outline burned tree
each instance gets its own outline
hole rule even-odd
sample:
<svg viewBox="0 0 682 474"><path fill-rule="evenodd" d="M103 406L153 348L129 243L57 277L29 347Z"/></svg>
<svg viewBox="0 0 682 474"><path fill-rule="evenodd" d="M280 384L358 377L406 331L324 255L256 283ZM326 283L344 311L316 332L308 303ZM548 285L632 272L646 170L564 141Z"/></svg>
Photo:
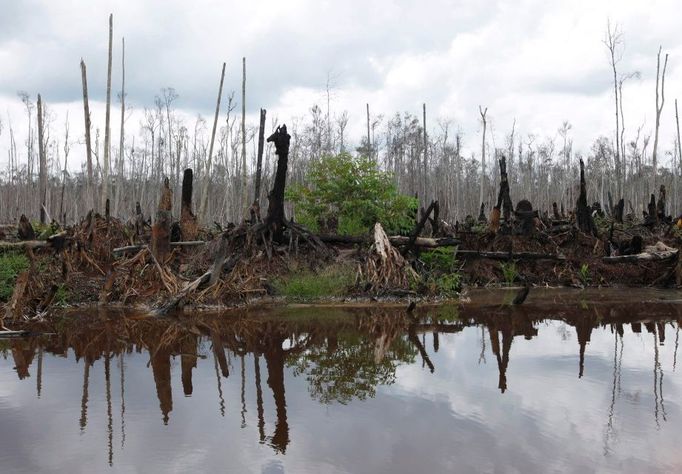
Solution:
<svg viewBox="0 0 682 474"><path fill-rule="evenodd" d="M192 210L193 178L193 170L189 168L184 171L182 186L180 227L183 240L193 240L197 237L198 229L197 219Z"/></svg>
<svg viewBox="0 0 682 474"><path fill-rule="evenodd" d="M269 196L269 203L266 223L273 236L273 241L280 242L282 239L283 229L285 225L284 206L284 196L288 163L289 148L291 136L287 132L286 124L277 127L273 134L266 139L268 143L274 143L278 157L277 166L273 188Z"/></svg>
<svg viewBox="0 0 682 474"><path fill-rule="evenodd" d="M153 256L162 264L170 252L171 231L172 217L171 213L172 205L172 193L168 178L165 178L162 193L157 212L156 219L152 227L152 237L151 246Z"/></svg>
<svg viewBox="0 0 682 474"><path fill-rule="evenodd" d="M584 167L584 163L581 158L579 163L580 167L580 191L576 207L576 222L579 229L586 234L596 235L596 227L591 212L591 208L587 203L587 197L585 177Z"/></svg>
<svg viewBox="0 0 682 474"><path fill-rule="evenodd" d="M503 155L499 161L500 171L500 187L497 202L491 213L490 226L491 231L496 232L500 227L500 215L504 218L505 227L510 227L513 204L510 197L510 191L506 167L506 157Z"/></svg>

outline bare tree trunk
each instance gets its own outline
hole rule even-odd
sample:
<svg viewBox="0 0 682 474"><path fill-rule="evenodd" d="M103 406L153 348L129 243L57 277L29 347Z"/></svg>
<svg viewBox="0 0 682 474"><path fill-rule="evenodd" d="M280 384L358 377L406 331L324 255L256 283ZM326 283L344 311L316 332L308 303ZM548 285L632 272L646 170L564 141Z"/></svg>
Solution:
<svg viewBox="0 0 682 474"><path fill-rule="evenodd" d="M659 47L659 51L657 55L657 67L656 90L656 111L655 130L652 159L652 178L651 189L655 189L655 186L657 174L657 154L660 122L660 118L664 104L664 90L665 74L667 66L668 54L666 54L662 73L662 75L660 69L660 58L662 47ZM660 83L660 95L659 92L659 81ZM660 104L659 101L659 95L660 97Z"/></svg>
<svg viewBox="0 0 682 474"><path fill-rule="evenodd" d="M199 214L200 220L205 221L206 219L209 185L212 162L212 157L215 137L220 108L221 98L225 74L226 63L223 62L220 82L212 131L209 149L208 159L204 181L204 186L201 203Z"/></svg>
<svg viewBox="0 0 682 474"><path fill-rule="evenodd" d="M39 184L40 208L40 220L41 224L46 224L46 205L47 183L47 164L44 139L44 123L42 99L40 94L38 94L37 101L38 131L39 161Z"/></svg>
<svg viewBox="0 0 682 474"><path fill-rule="evenodd" d="M619 103L620 101L616 65L618 61L616 58L616 49L621 42L621 34L617 27L612 31L610 22L607 27L607 34L604 42L609 51L610 59L613 75L616 126L615 135L616 142L615 145L615 160L617 187L617 193L619 198L621 194L621 183L620 176L622 169L620 165L621 146L620 145Z"/></svg>
<svg viewBox="0 0 682 474"><path fill-rule="evenodd" d="M86 157L87 169L87 191L86 206L93 209L96 205L93 181L92 153L91 142L91 121L89 107L87 80L86 70L86 66L82 58L81 60L81 70L83 95L85 130Z"/></svg>
<svg viewBox="0 0 682 474"><path fill-rule="evenodd" d="M261 183L262 165L262 161L264 149L264 131L266 119L266 109L260 109L260 114L259 133L258 138L257 161L257 165L255 185L255 191L254 204L259 205Z"/></svg>
<svg viewBox="0 0 682 474"><path fill-rule="evenodd" d="M366 110L367 130L367 146L368 152L370 159L372 156L371 140L370 131L370 114L369 105L367 102L366 106Z"/></svg>
<svg viewBox="0 0 682 474"><path fill-rule="evenodd" d="M63 226L66 227L66 221L64 207L64 201L65 187L67 175L68 156L70 151L69 136L69 126L68 111L65 124L64 159L64 167L62 175L62 181L59 214L58 218L62 219Z"/></svg>
<svg viewBox="0 0 682 474"><path fill-rule="evenodd" d="M240 207L240 211L244 211L248 205L248 200L247 187L248 183L247 178L246 153L246 141L245 118L245 113L246 107L245 103L246 97L246 58L243 56L242 97L242 111L241 130L242 146L241 150L242 170L242 204Z"/></svg>
<svg viewBox="0 0 682 474"><path fill-rule="evenodd" d="M116 187L116 197L114 203L114 215L119 217L119 208L123 184L124 158L125 158L124 149L124 132L125 110L125 38L122 38L122 58L121 62L122 68L121 104L120 138L119 143L119 158L118 175Z"/></svg>
<svg viewBox="0 0 682 474"><path fill-rule="evenodd" d="M423 174L424 172L423 181L423 201L426 202L427 196L426 197L427 191L428 157L428 146L426 126L426 105L427 104L423 103L423 144L424 150L423 155Z"/></svg>
<svg viewBox="0 0 682 474"><path fill-rule="evenodd" d="M108 58L107 84L106 95L105 129L104 157L103 170L103 179L101 201L103 208L108 197L108 188L110 157L110 147L111 143L110 130L110 116L111 94L112 53L113 27L113 14L110 14L109 19L109 35Z"/></svg>
<svg viewBox="0 0 682 474"><path fill-rule="evenodd" d="M485 156L486 134L487 122L486 118L487 110L487 106L484 111L479 105L479 112L481 116L483 125L482 143L481 152L481 163L482 171L480 187L479 205L484 202L485 184L486 175L485 164Z"/></svg>

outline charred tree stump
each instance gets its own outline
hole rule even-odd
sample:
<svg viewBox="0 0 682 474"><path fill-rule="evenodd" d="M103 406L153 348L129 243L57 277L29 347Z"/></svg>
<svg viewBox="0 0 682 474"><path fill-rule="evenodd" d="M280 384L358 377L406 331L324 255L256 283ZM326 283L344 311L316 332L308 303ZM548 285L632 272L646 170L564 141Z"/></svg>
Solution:
<svg viewBox="0 0 682 474"><path fill-rule="evenodd" d="M624 200L622 197L617 204L614 210L614 214L613 214L615 221L619 223L623 223L624 207Z"/></svg>
<svg viewBox="0 0 682 474"><path fill-rule="evenodd" d="M552 206L553 214L553 219L556 221L562 220L558 207L556 202L553 202Z"/></svg>
<svg viewBox="0 0 682 474"><path fill-rule="evenodd" d="M659 191L659 196L656 207L657 213L657 217L659 221L664 221L666 217L666 189L664 185L661 185Z"/></svg>
<svg viewBox="0 0 682 474"><path fill-rule="evenodd" d="M497 232L500 227L500 214L504 219L504 224L507 229L510 228L513 205L510 196L510 191L506 166L506 157L502 156L499 161L500 173L500 185L497 202L491 213L490 231Z"/></svg>
<svg viewBox="0 0 682 474"><path fill-rule="evenodd" d="M436 200L434 206L433 213L433 217L431 220L432 232L432 236L437 236L440 231L440 219L439 215L440 209L439 202L440 201Z"/></svg>
<svg viewBox="0 0 682 474"><path fill-rule="evenodd" d="M644 225L651 226L658 224L658 216L656 200L654 194L650 194L650 201L648 205Z"/></svg>
<svg viewBox="0 0 682 474"><path fill-rule="evenodd" d="M482 224L486 224L487 223L487 219L485 215L485 203L481 203L480 210L478 218L478 222Z"/></svg>
<svg viewBox="0 0 682 474"><path fill-rule="evenodd" d="M182 185L181 208L180 227L182 239L190 241L196 239L198 232L198 228L197 219L192 210L193 178L193 170L189 168L184 171Z"/></svg>
<svg viewBox="0 0 682 474"><path fill-rule="evenodd" d="M153 255L159 263L163 263L166 259L170 252L171 232L172 216L171 212L172 206L172 192L170 188L168 178L166 178L164 182L162 193L156 216L156 220L152 227L151 251Z"/></svg>
<svg viewBox="0 0 682 474"><path fill-rule="evenodd" d="M17 233L20 240L35 240L36 236L35 232L30 222L26 216L23 214L20 216Z"/></svg>
<svg viewBox="0 0 682 474"><path fill-rule="evenodd" d="M269 203L266 223L270 231L275 242L281 243L285 224L284 207L284 196L288 163L289 148L291 136L287 133L287 129L285 124L277 128L273 134L266 139L268 143L273 142L275 147L278 158L277 166L273 188L269 196Z"/></svg>
<svg viewBox="0 0 682 474"><path fill-rule="evenodd" d="M586 183L585 180L584 163L582 159L580 161L580 191L576 207L576 217L578 228L583 232L587 234L596 235L596 227L593 220L590 207L587 203Z"/></svg>
<svg viewBox="0 0 682 474"><path fill-rule="evenodd" d="M538 214L537 210L533 210L532 204L527 200L525 199L518 202L514 214L519 224L516 230L517 233L528 236L532 234L536 226L536 219L538 219Z"/></svg>

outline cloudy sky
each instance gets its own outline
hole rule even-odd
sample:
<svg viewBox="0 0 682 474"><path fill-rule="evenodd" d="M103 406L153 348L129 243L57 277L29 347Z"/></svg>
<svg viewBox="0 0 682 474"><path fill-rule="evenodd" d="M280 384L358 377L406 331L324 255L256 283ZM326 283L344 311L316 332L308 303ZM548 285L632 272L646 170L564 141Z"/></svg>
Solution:
<svg viewBox="0 0 682 474"><path fill-rule="evenodd" d="M633 134L639 125L653 129L656 57L659 44L670 54L666 83L666 103L662 119L662 146L671 149L674 132L674 98L682 95L682 22L677 1L578 1L516 0L347 1L305 0L275 1L152 0L96 1L3 0L0 27L0 116L5 126L0 139L0 161L6 161L7 125L10 117L21 145L27 122L16 92L23 89L33 96L40 92L54 114L54 134L60 134L68 110L73 140L81 140L83 129L79 60L87 62L94 126L103 124L106 77L107 16L114 13L114 92L120 88L120 37L126 37L127 98L133 109L127 128L137 130L140 112L151 104L162 87L174 87L181 96L176 104L186 116L212 116L221 63L227 61L226 91L241 89L241 57L247 57L247 114L255 124L258 108L264 107L283 122L305 114L314 103L324 104L327 79L331 76L333 89L332 112L349 112L351 139L357 143L362 133L366 102L374 113L388 116L402 110L420 114L422 102L427 104L431 131L438 130L437 119L449 119L464 132L467 148L477 150L481 129L477 106L486 106L493 129L491 142L501 143L515 119L520 133L552 137L565 119L573 125L572 133L577 149L587 151L594 138L613 131L612 78L603 40L608 19L623 30L624 48L619 68L622 73L641 71L641 78L629 81L624 88L627 133Z"/></svg>

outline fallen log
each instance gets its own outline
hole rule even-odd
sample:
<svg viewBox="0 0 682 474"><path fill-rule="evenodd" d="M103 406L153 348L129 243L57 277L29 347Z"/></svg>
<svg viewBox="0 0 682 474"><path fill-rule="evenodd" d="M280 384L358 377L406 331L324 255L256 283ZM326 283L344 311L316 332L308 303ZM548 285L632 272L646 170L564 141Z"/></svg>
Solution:
<svg viewBox="0 0 682 474"><path fill-rule="evenodd" d="M678 249L666 246L666 245L660 242L655 245L649 246L646 247L643 252L629 255L609 256L602 257L602 261L606 263L622 263L646 261L664 261L671 260L678 255Z"/></svg>
<svg viewBox="0 0 682 474"><path fill-rule="evenodd" d="M492 251L462 250L461 249L457 251L456 256L464 259L471 258L481 258L499 260L552 260L561 261L566 260L566 256L559 254L549 254L530 252L520 252L512 253L508 252Z"/></svg>
<svg viewBox="0 0 682 474"><path fill-rule="evenodd" d="M369 236L349 236L339 235L323 234L318 236L321 241L325 243L338 244L370 244L374 242L374 238ZM450 237L435 238L417 237L414 242L413 246L418 247L432 248L458 245L462 242L457 239ZM388 238L391 244L395 246L407 245L411 238L404 236L389 236Z"/></svg>
<svg viewBox="0 0 682 474"><path fill-rule="evenodd" d="M133 245L115 248L112 251L115 257L121 254L137 252L143 249L148 248L148 244L140 244L136 245ZM208 243L205 241L181 241L177 242L171 242L170 245L172 247L196 247L205 245Z"/></svg>
<svg viewBox="0 0 682 474"><path fill-rule="evenodd" d="M66 231L62 231L49 237L45 240L27 240L15 242L10 242L0 241L0 249L10 250L11 249L29 249L31 250L41 248L62 248L63 245L67 237Z"/></svg>

